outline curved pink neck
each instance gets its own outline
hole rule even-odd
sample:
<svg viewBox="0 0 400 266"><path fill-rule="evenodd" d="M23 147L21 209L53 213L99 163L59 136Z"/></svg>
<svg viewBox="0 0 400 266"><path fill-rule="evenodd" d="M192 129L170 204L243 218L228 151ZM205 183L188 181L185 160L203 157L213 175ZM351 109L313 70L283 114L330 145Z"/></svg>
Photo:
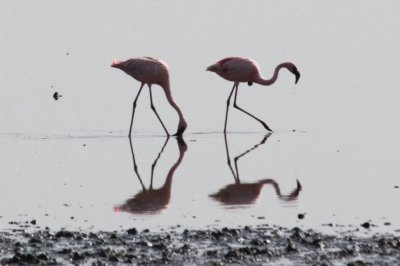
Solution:
<svg viewBox="0 0 400 266"><path fill-rule="evenodd" d="M183 114L180 108L173 99L172 97L172 93L171 93L169 81L159 85L163 88L167 99L171 106L177 111L179 118L179 125L186 124Z"/></svg>
<svg viewBox="0 0 400 266"><path fill-rule="evenodd" d="M290 63L281 63L276 67L273 75L271 79L265 79L259 75L255 78L254 82L259 84L267 86L271 85L276 82L277 79L279 74L280 69L285 68L289 69L290 65Z"/></svg>

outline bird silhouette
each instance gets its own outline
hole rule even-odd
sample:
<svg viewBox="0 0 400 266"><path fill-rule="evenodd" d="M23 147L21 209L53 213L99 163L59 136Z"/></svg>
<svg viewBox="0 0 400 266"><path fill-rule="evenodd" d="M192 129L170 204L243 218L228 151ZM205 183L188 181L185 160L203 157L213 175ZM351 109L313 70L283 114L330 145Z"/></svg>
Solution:
<svg viewBox="0 0 400 266"><path fill-rule="evenodd" d="M297 186L292 192L287 195L282 195L279 184L273 179L263 179L258 181L254 183L245 183L241 182L239 175L238 160L244 156L257 148L265 143L272 133L268 133L261 141L261 142L255 145L251 148L239 155L234 158L235 170L232 168L227 139L226 134L224 134L226 151L227 157L227 162L235 181L235 183L226 186L215 193L210 195L209 196L223 205L249 205L255 203L259 196L264 185L272 185L278 198L283 201L291 201L296 200L302 188L300 183L297 179Z"/></svg>
<svg viewBox="0 0 400 266"><path fill-rule="evenodd" d="M187 145L183 139L184 138L177 138L177 142L179 150L179 156L176 162L170 169L162 187L155 189L153 187L153 178L154 170L157 164L158 160L161 156L168 142L169 138L168 136L162 148L151 167L151 176L149 188L145 187L140 176L136 162L131 139L129 139L130 143L133 165L134 163L134 170L142 187L142 191L139 192L131 198L128 199L124 204L114 207L114 211L118 212L122 211L131 213L142 214L156 214L167 208L170 200L171 190L173 177L176 170L180 165L187 150Z"/></svg>
<svg viewBox="0 0 400 266"><path fill-rule="evenodd" d="M295 83L297 83L300 77L300 74L295 65L289 62L282 63L277 66L271 79L266 79L261 76L258 64L253 59L238 57L227 57L210 66L205 70L214 72L226 80L234 82L234 84L227 101L226 113L225 118L224 133L226 132L228 115L230 100L233 93L235 91L234 103L233 106L261 123L265 129L272 132L272 130L265 122L243 109L237 105L237 99L238 87L240 82L247 82L250 86L254 83L260 84L266 86L272 85L277 80L279 72L282 68L285 68L295 75L296 78Z"/></svg>
<svg viewBox="0 0 400 266"><path fill-rule="evenodd" d="M179 121L177 131L174 135L181 136L187 127L187 123L180 108L173 99L170 86L169 73L168 67L166 63L159 59L148 57L140 57L136 58L132 58L125 61L120 61L114 60L111 66L120 69L141 83L140 88L134 100L131 120L130 124L129 137L131 136L133 121L138 98L144 85L147 84L149 88L151 107L161 124L168 137L170 135L155 108L152 97L152 90L151 88L153 84L159 85L164 91L169 104L175 109L179 117Z"/></svg>

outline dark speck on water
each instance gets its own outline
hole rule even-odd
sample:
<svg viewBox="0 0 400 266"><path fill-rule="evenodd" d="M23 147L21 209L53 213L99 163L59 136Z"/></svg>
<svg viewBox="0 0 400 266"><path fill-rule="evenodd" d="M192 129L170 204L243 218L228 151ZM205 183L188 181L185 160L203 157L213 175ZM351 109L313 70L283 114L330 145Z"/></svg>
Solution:
<svg viewBox="0 0 400 266"><path fill-rule="evenodd" d="M57 100L61 97L63 96L57 92L54 92L53 96L54 100Z"/></svg>

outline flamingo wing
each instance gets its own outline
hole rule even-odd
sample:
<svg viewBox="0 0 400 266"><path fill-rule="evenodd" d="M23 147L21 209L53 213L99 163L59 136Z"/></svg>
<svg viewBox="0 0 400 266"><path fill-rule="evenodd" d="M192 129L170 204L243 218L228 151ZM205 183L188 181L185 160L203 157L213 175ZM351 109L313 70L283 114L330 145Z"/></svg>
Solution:
<svg viewBox="0 0 400 266"><path fill-rule="evenodd" d="M231 81L240 82L247 82L252 81L254 74L258 69L256 62L250 59L235 57L227 58L222 60L217 63L221 65L222 72L221 76Z"/></svg>

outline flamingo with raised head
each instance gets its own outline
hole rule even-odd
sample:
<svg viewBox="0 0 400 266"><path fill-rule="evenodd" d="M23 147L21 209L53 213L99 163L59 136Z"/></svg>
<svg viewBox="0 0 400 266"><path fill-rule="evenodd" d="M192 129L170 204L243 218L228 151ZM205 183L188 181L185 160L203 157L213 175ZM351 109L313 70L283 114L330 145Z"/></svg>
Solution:
<svg viewBox="0 0 400 266"><path fill-rule="evenodd" d="M227 57L210 66L205 70L214 72L226 80L235 82L227 100L226 114L225 117L224 133L226 132L227 122L230 100L233 93L235 90L234 107L255 119L263 125L265 129L272 132L272 130L265 122L241 108L237 104L237 99L238 87L240 82L247 82L250 87L254 83L257 83L266 86L272 85L277 80L279 72L282 68L285 68L295 75L295 83L297 83L300 77L300 74L295 65L289 62L282 63L277 66L271 79L266 79L261 76L258 64L252 59L240 57Z"/></svg>
<svg viewBox="0 0 400 266"><path fill-rule="evenodd" d="M168 65L162 60L150 57L139 57L137 58L132 58L125 61L121 61L113 60L111 67L120 69L141 83L140 88L133 102L133 110L130 124L129 137L131 136L132 128L137 101L144 85L147 84L149 88L151 108L154 112L161 124L168 137L170 135L168 131L157 112L153 103L151 86L154 84L159 85L164 91L169 104L175 109L179 117L179 121L177 131L174 135L177 136L181 136L187 127L187 123L180 108L173 99L170 86Z"/></svg>

